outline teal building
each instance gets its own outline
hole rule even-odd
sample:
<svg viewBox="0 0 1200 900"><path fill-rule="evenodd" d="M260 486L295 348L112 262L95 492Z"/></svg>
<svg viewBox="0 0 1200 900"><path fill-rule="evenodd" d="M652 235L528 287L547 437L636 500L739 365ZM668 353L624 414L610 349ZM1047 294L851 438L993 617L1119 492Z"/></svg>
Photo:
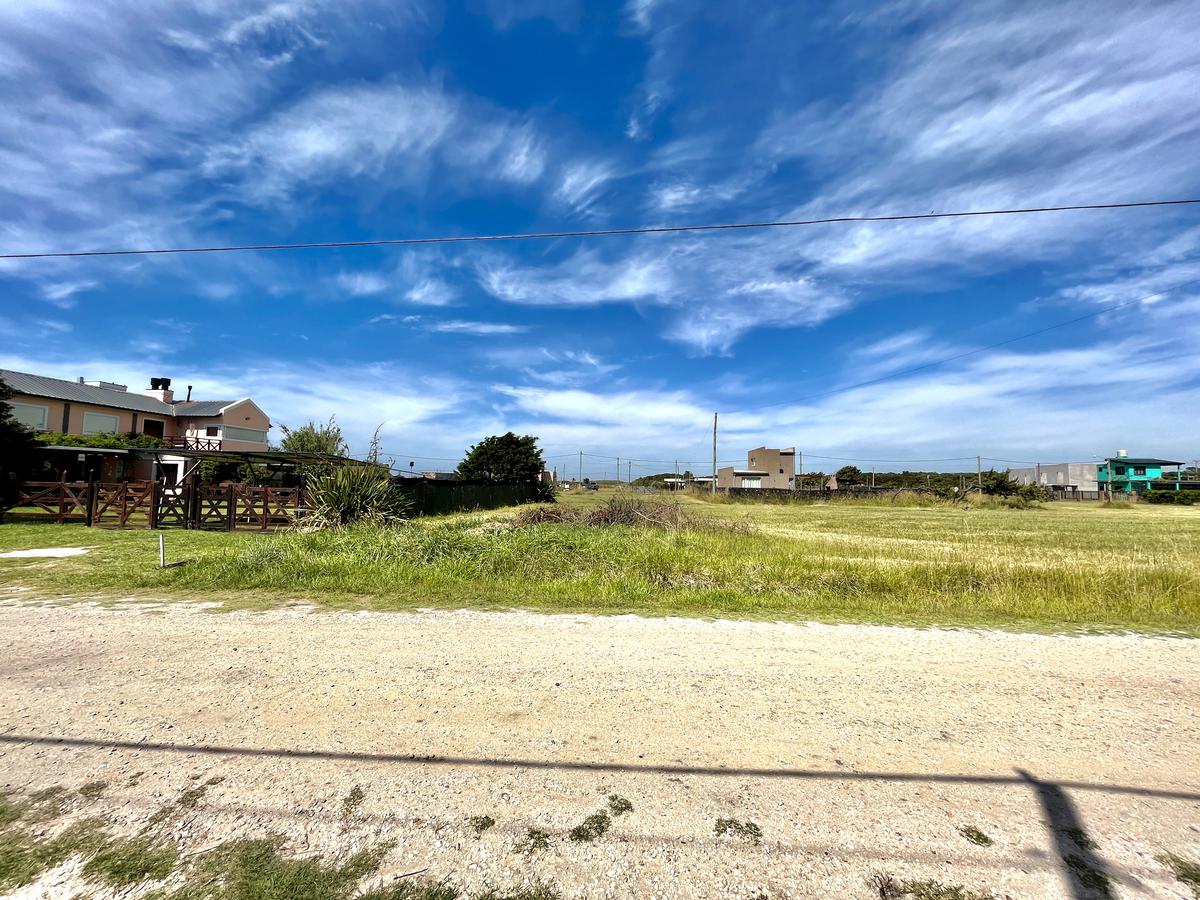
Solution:
<svg viewBox="0 0 1200 900"><path fill-rule="evenodd" d="M1106 459L1097 465L1098 486L1101 491L1111 490L1115 493L1144 493L1152 488L1156 490L1179 490L1182 462L1151 458L1135 458L1126 456L1119 452L1116 457ZM1163 467L1176 466L1176 471L1163 474Z"/></svg>

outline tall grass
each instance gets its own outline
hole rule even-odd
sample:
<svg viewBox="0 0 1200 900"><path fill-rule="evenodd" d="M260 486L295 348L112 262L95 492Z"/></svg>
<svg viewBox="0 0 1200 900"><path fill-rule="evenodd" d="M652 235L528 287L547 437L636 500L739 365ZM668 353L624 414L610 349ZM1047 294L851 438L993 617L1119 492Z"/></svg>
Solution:
<svg viewBox="0 0 1200 900"><path fill-rule="evenodd" d="M293 600L368 607L469 606L836 620L1044 626L1098 626L1194 630L1200 627L1200 511L1162 507L1115 511L1054 504L1035 511L839 504L759 507L693 504L692 512L728 524L751 522L754 527L676 528L548 522L515 527L495 513L418 520L396 528L361 526L311 533L168 536L192 562L171 570L153 568L149 535L142 533L140 555L124 554L135 533L91 532L114 544L88 556L0 571L43 591L87 582L95 592L145 592L172 596L221 597L243 606Z"/></svg>

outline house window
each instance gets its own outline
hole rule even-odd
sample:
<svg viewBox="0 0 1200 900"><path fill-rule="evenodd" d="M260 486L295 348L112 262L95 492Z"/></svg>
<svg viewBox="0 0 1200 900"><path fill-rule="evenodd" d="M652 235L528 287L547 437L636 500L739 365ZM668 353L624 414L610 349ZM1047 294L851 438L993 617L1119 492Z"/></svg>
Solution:
<svg viewBox="0 0 1200 900"><path fill-rule="evenodd" d="M1133 474L1136 476L1146 476L1146 468L1142 466L1135 466L1133 469Z"/></svg>
<svg viewBox="0 0 1200 900"><path fill-rule="evenodd" d="M214 425L206 426L205 433L206 437L218 437L220 433L220 429L219 426Z"/></svg>
<svg viewBox="0 0 1200 900"><path fill-rule="evenodd" d="M1122 466L1118 466L1115 470L1116 475L1122 476L1126 474L1126 468Z"/></svg>
<svg viewBox="0 0 1200 900"><path fill-rule="evenodd" d="M251 429L238 426L224 425L224 439L239 441L259 443L267 444L267 432L263 430Z"/></svg>
<svg viewBox="0 0 1200 900"><path fill-rule="evenodd" d="M779 472L780 475L784 474L784 468L782 467L780 467Z"/></svg>
<svg viewBox="0 0 1200 900"><path fill-rule="evenodd" d="M83 415L83 424L82 433L86 435L95 434L116 433L119 429L119 416L85 411Z"/></svg>
<svg viewBox="0 0 1200 900"><path fill-rule="evenodd" d="M12 403L11 405L15 419L21 424L30 429L37 431L47 431L48 408L46 406L22 403Z"/></svg>

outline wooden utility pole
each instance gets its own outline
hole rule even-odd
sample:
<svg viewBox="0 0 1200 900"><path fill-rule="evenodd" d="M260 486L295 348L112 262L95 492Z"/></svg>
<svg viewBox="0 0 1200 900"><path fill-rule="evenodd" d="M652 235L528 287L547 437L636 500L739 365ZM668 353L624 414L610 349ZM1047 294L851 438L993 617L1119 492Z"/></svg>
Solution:
<svg viewBox="0 0 1200 900"><path fill-rule="evenodd" d="M631 460L627 462L627 482L631 484L632 483L631 470L632 463Z"/></svg>
<svg viewBox="0 0 1200 900"><path fill-rule="evenodd" d="M977 455L977 486L982 490L982 476L981 457Z"/></svg>
<svg viewBox="0 0 1200 900"><path fill-rule="evenodd" d="M579 452L579 481L582 485L583 477L583 452L581 449Z"/></svg>
<svg viewBox="0 0 1200 900"><path fill-rule="evenodd" d="M797 487L798 489L803 487L803 452L798 450L797 453L798 470Z"/></svg>
<svg viewBox="0 0 1200 900"><path fill-rule="evenodd" d="M717 482L717 440L718 418L718 413L714 412L713 433L712 460L712 474L711 495L715 497Z"/></svg>
<svg viewBox="0 0 1200 900"><path fill-rule="evenodd" d="M616 461L616 479L619 483L620 479L620 458L621 457L617 456Z"/></svg>

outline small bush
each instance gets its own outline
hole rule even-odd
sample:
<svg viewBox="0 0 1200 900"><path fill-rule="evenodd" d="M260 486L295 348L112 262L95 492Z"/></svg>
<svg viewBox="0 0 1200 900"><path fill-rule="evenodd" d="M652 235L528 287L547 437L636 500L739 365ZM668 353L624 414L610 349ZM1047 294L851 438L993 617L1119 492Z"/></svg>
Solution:
<svg viewBox="0 0 1200 900"><path fill-rule="evenodd" d="M386 470L373 466L344 466L310 479L306 494L311 508L302 523L304 527L319 529L339 527L358 523L391 524L410 517L413 502L392 484Z"/></svg>
<svg viewBox="0 0 1200 900"><path fill-rule="evenodd" d="M616 526L637 526L668 530L713 530L743 532L750 530L746 524L693 516L686 512L680 504L665 500L645 500L633 497L613 497L602 507L591 509L576 507L528 507L519 511L512 521L517 528L545 524L566 524L597 528Z"/></svg>

